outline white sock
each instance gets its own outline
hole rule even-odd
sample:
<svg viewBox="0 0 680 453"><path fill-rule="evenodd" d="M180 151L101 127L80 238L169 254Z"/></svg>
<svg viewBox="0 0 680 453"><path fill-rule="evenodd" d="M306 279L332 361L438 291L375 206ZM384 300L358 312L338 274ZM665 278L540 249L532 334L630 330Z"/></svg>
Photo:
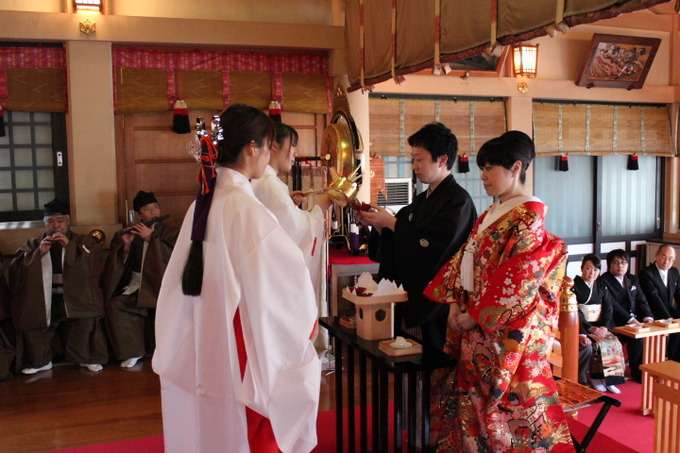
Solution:
<svg viewBox="0 0 680 453"><path fill-rule="evenodd" d="M141 358L142 357L133 357L121 362L120 367L125 368L131 368L135 366Z"/></svg>
<svg viewBox="0 0 680 453"><path fill-rule="evenodd" d="M36 373L49 370L53 368L53 365L51 361L45 365L41 367L37 368L26 368L22 369L22 373L28 375L36 374Z"/></svg>
<svg viewBox="0 0 680 453"><path fill-rule="evenodd" d="M80 364L81 367L84 367L88 369L88 371L96 373L101 371L103 370L103 366L100 364Z"/></svg>

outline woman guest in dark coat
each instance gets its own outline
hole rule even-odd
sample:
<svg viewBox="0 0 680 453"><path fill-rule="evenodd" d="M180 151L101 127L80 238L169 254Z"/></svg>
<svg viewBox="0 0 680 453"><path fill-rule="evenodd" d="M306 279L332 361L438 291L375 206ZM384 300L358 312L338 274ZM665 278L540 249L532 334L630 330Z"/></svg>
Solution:
<svg viewBox="0 0 680 453"><path fill-rule="evenodd" d="M573 291L577 298L579 306L580 330L579 342L580 348L579 380L584 384L589 380L592 386L599 391L609 391L617 394L621 391L615 386L624 382L625 361L621 344L615 335L609 331L613 326L613 302L608 292L607 287L597 280L601 267L600 260L596 255L590 254L583 258L581 267L582 275L575 277Z"/></svg>

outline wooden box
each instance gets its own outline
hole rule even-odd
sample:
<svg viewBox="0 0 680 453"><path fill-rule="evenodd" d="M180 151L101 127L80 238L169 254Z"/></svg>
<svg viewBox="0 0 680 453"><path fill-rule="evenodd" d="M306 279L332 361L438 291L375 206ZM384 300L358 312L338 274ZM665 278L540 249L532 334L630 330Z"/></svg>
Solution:
<svg viewBox="0 0 680 453"><path fill-rule="evenodd" d="M346 287L342 293L343 298L355 304L356 308L356 332L359 337L368 340L379 340L394 337L394 303L404 302L408 300L406 292L385 296L359 296L350 292Z"/></svg>

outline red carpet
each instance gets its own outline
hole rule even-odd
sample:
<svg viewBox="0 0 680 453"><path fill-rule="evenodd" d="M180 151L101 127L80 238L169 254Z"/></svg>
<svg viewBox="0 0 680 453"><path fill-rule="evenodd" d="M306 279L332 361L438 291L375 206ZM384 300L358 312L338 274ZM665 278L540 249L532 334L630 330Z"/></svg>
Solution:
<svg viewBox="0 0 680 453"><path fill-rule="evenodd" d="M623 391L620 395L610 395L622 402L621 407L611 409L601 426L598 432L615 439L635 451L645 453L653 451L653 443L654 421L652 416L641 416L641 395L642 389L641 384L629 381L625 384L618 387ZM593 406L579 412L578 421L589 427L600 406Z"/></svg>
<svg viewBox="0 0 680 453"><path fill-rule="evenodd" d="M652 452L652 444L653 421L651 417L642 417L640 411L640 384L629 383L621 387L623 391L620 399L622 403L622 408L613 408L608 415L590 446L588 450L592 452L632 453L637 451L642 452ZM163 444L162 435L136 439L131 439L102 444L58 450L52 453L163 453ZM335 452L335 411L321 411L317 422L319 444L314 453L327 453ZM570 428L577 438L582 438L589 424L595 416L597 408L589 408L580 412L578 421L570 420Z"/></svg>

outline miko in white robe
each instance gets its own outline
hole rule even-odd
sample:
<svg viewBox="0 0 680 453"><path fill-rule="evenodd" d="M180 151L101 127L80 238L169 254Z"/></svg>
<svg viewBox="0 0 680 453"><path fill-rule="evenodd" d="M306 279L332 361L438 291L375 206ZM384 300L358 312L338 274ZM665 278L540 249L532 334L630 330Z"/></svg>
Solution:
<svg viewBox="0 0 680 453"><path fill-rule="evenodd" d="M194 205L188 211L162 283L156 316L156 349L153 359L153 369L160 375L165 446L165 452L225 452L236 453L280 451L287 452L308 452L316 446L316 422L320 385L320 364L310 337L315 327L317 316L314 292L301 251L290 239L275 217L258 201L246 176L232 169L218 168L217 182L208 218L203 250L204 256L203 284L200 296L184 296L182 289L182 273L189 253Z"/></svg>
<svg viewBox="0 0 680 453"><path fill-rule="evenodd" d="M320 316L327 316L326 289L327 244L325 237L325 217L321 208L317 205L310 211L303 210L296 206L290 195L288 186L278 177L276 171L271 165L267 165L262 177L252 181L254 192L257 198L272 212L286 232L302 252L315 290L317 308ZM328 346L327 337L321 334L317 338L316 345L318 350L325 350Z"/></svg>

